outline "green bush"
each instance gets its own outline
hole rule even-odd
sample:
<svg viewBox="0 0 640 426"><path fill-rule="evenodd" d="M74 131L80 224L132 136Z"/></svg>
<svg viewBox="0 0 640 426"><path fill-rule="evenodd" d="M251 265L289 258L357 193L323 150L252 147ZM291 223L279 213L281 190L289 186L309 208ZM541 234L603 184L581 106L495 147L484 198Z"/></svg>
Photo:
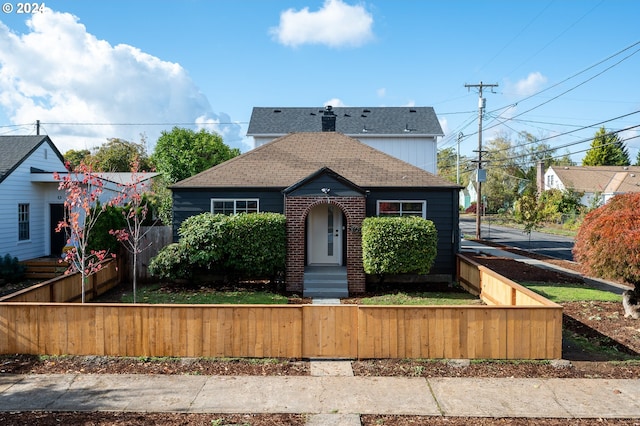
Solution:
<svg viewBox="0 0 640 426"><path fill-rule="evenodd" d="M364 220L362 230L363 264L366 273L379 275L408 273L427 274L433 265L437 252L437 231L432 221L417 217L371 217Z"/></svg>
<svg viewBox="0 0 640 426"><path fill-rule="evenodd" d="M178 232L180 237L179 244L188 257L188 262L195 267L211 270L222 269L225 254L225 250L223 246L225 238L222 232L223 223L230 217L225 215L219 214L204 213L190 217L183 222Z"/></svg>
<svg viewBox="0 0 640 426"><path fill-rule="evenodd" d="M148 267L148 272L152 275L162 279L174 280L179 279L186 279L191 278L191 269L188 262L188 258L182 247L177 243L173 243L166 246L153 258L151 260Z"/></svg>
<svg viewBox="0 0 640 426"><path fill-rule="evenodd" d="M273 278L280 272L284 270L286 255L286 237L285 218L282 214L270 213L262 213L258 214L242 214L230 216L224 221L222 226L224 238L225 270L247 277L266 277Z"/></svg>
<svg viewBox="0 0 640 426"><path fill-rule="evenodd" d="M24 277L25 269L24 265L20 263L17 257L13 257L7 253L4 257L0 257L0 278L4 279L9 282L14 283L19 282Z"/></svg>
<svg viewBox="0 0 640 426"><path fill-rule="evenodd" d="M195 272L213 273L240 278L274 278L284 270L286 254L286 242L285 219L284 215L273 213L253 213L228 216L219 214L204 213L189 218L183 222L179 230L179 242L166 247L150 263L150 272L157 277L171 279L192 277Z"/></svg>
<svg viewBox="0 0 640 426"><path fill-rule="evenodd" d="M109 233L110 230L116 230L126 228L126 222L122 212L123 208L109 205L105 209L99 216L94 226L89 235L87 246L88 250L106 250L110 253L118 253L121 243L118 242L117 238ZM95 208L102 208L99 203Z"/></svg>

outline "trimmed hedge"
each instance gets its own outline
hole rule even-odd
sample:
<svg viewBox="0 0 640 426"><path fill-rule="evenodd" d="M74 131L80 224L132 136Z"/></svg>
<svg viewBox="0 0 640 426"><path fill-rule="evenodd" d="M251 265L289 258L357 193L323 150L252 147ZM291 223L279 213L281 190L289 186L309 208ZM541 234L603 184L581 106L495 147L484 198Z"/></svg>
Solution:
<svg viewBox="0 0 640 426"><path fill-rule="evenodd" d="M419 217L411 216L407 217L371 217L363 221L362 232L363 265L366 273L379 275L386 274L401 274L406 273L427 274L433 265L437 254L437 231L433 222Z"/></svg>
<svg viewBox="0 0 640 426"><path fill-rule="evenodd" d="M273 213L246 213L230 216L218 214L205 213L188 218L183 222L179 230L179 242L165 247L151 262L149 266L150 273L158 277L171 279L190 278L197 272L230 276L237 278L274 278L284 271L286 255L285 215Z"/></svg>

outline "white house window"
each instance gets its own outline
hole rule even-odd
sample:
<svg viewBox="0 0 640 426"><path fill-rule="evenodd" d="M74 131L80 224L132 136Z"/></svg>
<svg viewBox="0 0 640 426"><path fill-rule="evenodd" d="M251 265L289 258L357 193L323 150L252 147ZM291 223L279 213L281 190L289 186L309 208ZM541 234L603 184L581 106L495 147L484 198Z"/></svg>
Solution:
<svg viewBox="0 0 640 426"><path fill-rule="evenodd" d="M259 212L259 199L211 199L211 212L215 214L228 214L249 213L255 213Z"/></svg>
<svg viewBox="0 0 640 426"><path fill-rule="evenodd" d="M554 186L554 175L550 174L547 177L547 187L549 188L553 188Z"/></svg>
<svg viewBox="0 0 640 426"><path fill-rule="evenodd" d="M18 204L18 237L19 241L30 240L30 223L29 204Z"/></svg>
<svg viewBox="0 0 640 426"><path fill-rule="evenodd" d="M426 219L426 201L404 200L379 200L377 203L377 216L418 216Z"/></svg>

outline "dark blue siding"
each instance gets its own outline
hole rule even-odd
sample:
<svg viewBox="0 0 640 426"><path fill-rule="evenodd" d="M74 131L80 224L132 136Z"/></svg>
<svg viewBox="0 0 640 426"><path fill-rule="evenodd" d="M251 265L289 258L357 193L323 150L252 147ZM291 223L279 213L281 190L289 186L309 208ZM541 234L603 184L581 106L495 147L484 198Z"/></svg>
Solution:
<svg viewBox="0 0 640 426"><path fill-rule="evenodd" d="M284 208L283 195L280 188L271 190L267 189L254 190L248 189L227 190L187 189L173 189L173 238L176 242L178 238L177 232L182 222L189 217L206 212L211 212L211 199L216 198L241 199L250 198L258 198L260 211L265 212L284 213Z"/></svg>
<svg viewBox="0 0 640 426"><path fill-rule="evenodd" d="M377 200L426 200L426 219L433 221L438 233L437 256L431 274L448 274L453 275L455 271L455 255L459 250L460 239L459 230L458 190L446 189L425 189L405 190L372 189L367 197L366 210L366 216L377 216Z"/></svg>

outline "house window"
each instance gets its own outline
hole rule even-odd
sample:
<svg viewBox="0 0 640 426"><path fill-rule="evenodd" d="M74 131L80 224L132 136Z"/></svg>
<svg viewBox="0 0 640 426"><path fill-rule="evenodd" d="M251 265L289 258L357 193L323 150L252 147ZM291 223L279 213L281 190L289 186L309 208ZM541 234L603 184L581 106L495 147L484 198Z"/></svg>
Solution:
<svg viewBox="0 0 640 426"><path fill-rule="evenodd" d="M554 186L554 175L551 174L547 176L547 187L549 188L553 188Z"/></svg>
<svg viewBox="0 0 640 426"><path fill-rule="evenodd" d="M29 204L18 204L18 237L19 241L30 240L30 221Z"/></svg>
<svg viewBox="0 0 640 426"><path fill-rule="evenodd" d="M404 200L379 200L377 204L377 216L418 216L426 219L426 201Z"/></svg>
<svg viewBox="0 0 640 426"><path fill-rule="evenodd" d="M259 210L259 199L211 199L211 212L215 214L228 214L249 213L257 213Z"/></svg>

